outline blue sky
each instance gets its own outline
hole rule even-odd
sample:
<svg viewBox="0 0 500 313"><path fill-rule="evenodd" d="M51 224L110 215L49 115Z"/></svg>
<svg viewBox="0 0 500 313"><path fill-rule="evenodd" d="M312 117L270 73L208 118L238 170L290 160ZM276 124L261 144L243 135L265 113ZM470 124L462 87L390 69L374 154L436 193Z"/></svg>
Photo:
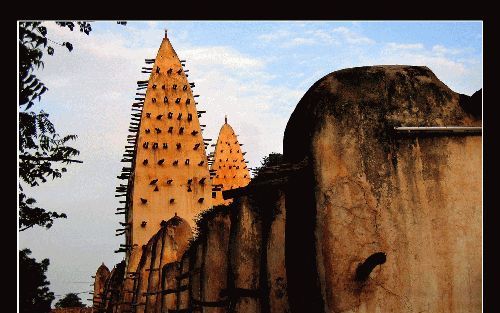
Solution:
<svg viewBox="0 0 500 313"><path fill-rule="evenodd" d="M48 275L52 290L57 294L90 290L91 277L102 261L110 267L122 260L123 254L113 254L123 239L113 236L121 217L114 215L118 202L114 196L115 186L120 182L116 178L124 164L119 162L125 145L130 115L130 105L134 98L137 80L148 79L140 70L145 58L154 58L167 27L170 40L180 58L185 59L190 81L195 82L194 93L200 95L198 109L207 111L200 121L207 126L204 136L215 140L226 113L242 144L251 168L257 166L266 154L282 151L282 137L288 118L301 97L314 82L330 72L349 67L380 64L426 65L446 84L455 91L469 95L482 87L482 22L477 22L222 22L129 22L125 27L112 22L93 22L90 36L58 27L52 22L46 22L49 38L57 42L71 41L75 49L70 53L60 47L52 57L45 57L45 68L38 74L49 88L37 108L47 110L60 134L76 133L79 137L74 146L81 151L80 159L85 163L71 166L62 179L51 181L29 191L43 207L68 214L68 219L57 221L51 230L33 229L19 234L19 248L29 247L36 258L51 258ZM89 294L82 294L82 299L90 298Z"/></svg>

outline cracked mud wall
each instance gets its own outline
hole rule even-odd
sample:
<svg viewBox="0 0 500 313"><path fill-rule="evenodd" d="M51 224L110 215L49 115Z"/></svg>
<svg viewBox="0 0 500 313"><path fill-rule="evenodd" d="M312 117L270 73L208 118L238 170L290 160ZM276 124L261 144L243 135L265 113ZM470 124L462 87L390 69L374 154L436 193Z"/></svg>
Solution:
<svg viewBox="0 0 500 313"><path fill-rule="evenodd" d="M142 256L137 269L135 272L135 275L137 279L131 305L133 309L133 312L140 313L145 312L146 299L146 295L144 295L148 288L148 281L149 275L148 271L150 267L151 261L154 257L154 248L156 240L154 240L155 235L148 243L147 245L143 246L143 251Z"/></svg>
<svg viewBox="0 0 500 313"><path fill-rule="evenodd" d="M230 216L227 209L222 212L219 212L211 218L206 220L204 229L203 242L205 252L203 266L202 270L203 274L203 279L201 282L201 301L202 301L214 306L208 306L204 307L203 312L210 313L221 313L226 312L226 306L224 305L226 298L221 296L221 293L227 289L228 269L229 243L230 227L231 225Z"/></svg>
<svg viewBox="0 0 500 313"><path fill-rule="evenodd" d="M163 224L160 230L143 247L140 261L135 272L127 275L133 283L133 288L121 291L130 295L131 301L130 305L132 313L140 312L144 313L163 312L167 310L193 310L201 312L277 312L289 312L288 303L284 237L285 233L285 197L283 192L274 186L269 186L260 191L240 196L229 206L218 206L204 212L200 216L197 225L198 236L190 242L191 231L187 222L176 216ZM173 220L181 220L173 224Z"/></svg>
<svg viewBox="0 0 500 313"><path fill-rule="evenodd" d="M135 305L132 312L162 312L166 310L191 310L201 312L284 312L288 311L284 248L285 217L284 194L275 188L255 195L245 195L238 198L229 206L218 206L203 213L197 223L199 232L195 240L191 241L189 247L178 261L165 264L161 272L161 289L163 293L161 302L156 301L154 307L145 302L144 309ZM138 287L134 292L135 303L142 303L145 299L140 296L146 287L145 281L148 277L145 265L154 263L153 257L154 243L160 241L153 238L146 247L139 266ZM149 283L153 273L149 271ZM150 285L146 290L151 291Z"/></svg>
<svg viewBox="0 0 500 313"><path fill-rule="evenodd" d="M269 226L269 233L266 246L267 252L267 256L266 263L267 267L266 271L268 291L269 307L269 311L275 313L285 313L289 312L286 271L285 256L285 228L286 218L285 195L283 191L277 189L276 194L276 199L269 204L273 206L273 216Z"/></svg>
<svg viewBox="0 0 500 313"><path fill-rule="evenodd" d="M178 277L177 282L176 302L177 308L179 310L188 310L190 306L190 275L189 275L191 267L190 266L190 257L186 252L182 257L180 263L180 277Z"/></svg>
<svg viewBox="0 0 500 313"><path fill-rule="evenodd" d="M122 292L120 294L120 300L115 302L117 307L116 312L120 313L129 311L131 310L130 305L132 303L133 291L137 283L134 275L130 273L135 272L140 260L142 255L142 250L137 247L134 249L132 249L127 257L128 261L127 268L124 272ZM130 266L131 264L135 264L135 267Z"/></svg>
<svg viewBox="0 0 500 313"><path fill-rule="evenodd" d="M172 293L165 293L169 288L162 288L167 284L171 290L177 288L172 285L173 273L176 273L176 264L187 249L189 241L192 237L192 232L188 222L180 217L176 215L167 221L162 223L160 230L153 236L143 248L143 252L137 268L132 276L136 282L133 289L124 292L131 293L131 304L132 312L148 313L161 312L162 306L171 307L173 305ZM169 300L163 299L169 295ZM172 268L163 270L167 266Z"/></svg>
<svg viewBox="0 0 500 313"><path fill-rule="evenodd" d="M178 288L177 283L177 278L180 274L180 262L172 262L164 265L162 271L162 280L161 289L164 291L169 291L161 293L161 303L158 312L169 312L169 310L175 310L177 306L177 299L175 290Z"/></svg>
<svg viewBox="0 0 500 313"><path fill-rule="evenodd" d="M291 312L313 311L319 312L481 312L481 136L433 136L399 137L390 131L396 126L480 126L482 122L462 105L467 96L453 92L426 67L394 66L377 66L343 70L329 74L312 86L297 106L287 126L284 143L284 156L286 161L298 161L308 155L312 161L308 173L292 181L287 196L287 260ZM358 265L376 252L386 252L387 262L374 268L366 281L354 280ZM302 179L312 178L312 189L304 191L302 200L296 195ZM306 240L291 241L301 222ZM299 274L294 266L302 253L306 254L300 262L305 271ZM314 255L304 253L308 248Z"/></svg>
<svg viewBox="0 0 500 313"><path fill-rule="evenodd" d="M203 266L204 260L205 250L202 244L201 245L198 240L197 242L190 251L190 258L191 256L190 264L189 287L190 300L190 304L191 308L199 305L194 305L193 301L200 301L201 297L201 283L203 280L203 274L201 270Z"/></svg>
<svg viewBox="0 0 500 313"><path fill-rule="evenodd" d="M230 261L231 281L234 289L239 290L247 290L250 294L254 291L259 290L261 286L259 276L261 264L261 257L262 225L261 220L257 215L256 210L252 210L251 205L247 196L243 196L237 200L237 204L233 206L236 210L232 218L230 252L229 257ZM253 312L257 313L261 312L261 299L255 295L244 296L237 294L234 301L234 310L237 312Z"/></svg>
<svg viewBox="0 0 500 313"><path fill-rule="evenodd" d="M314 145L316 176L318 180L316 240L320 246L317 262L327 312L353 311L358 312L394 311L405 312L479 312L481 307L481 137L404 139L396 152L397 168L387 159L378 161L380 172L387 171L378 197L363 171L359 169L363 156L357 148L344 148L335 140L327 140L330 135L337 133L333 123L328 123L318 134L318 140ZM374 270L366 283L360 284L352 279L358 264L370 255L380 251L387 253L387 262ZM347 137L345 142L356 143L356 139Z"/></svg>

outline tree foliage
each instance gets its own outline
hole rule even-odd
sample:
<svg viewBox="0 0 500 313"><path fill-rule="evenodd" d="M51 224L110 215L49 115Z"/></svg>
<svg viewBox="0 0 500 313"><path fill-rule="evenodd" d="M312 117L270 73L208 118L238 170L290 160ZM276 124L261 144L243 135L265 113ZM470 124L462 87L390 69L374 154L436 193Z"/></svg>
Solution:
<svg viewBox="0 0 500 313"><path fill-rule="evenodd" d="M56 308L67 308L78 307L82 308L86 306L81 302L81 301L80 297L75 293L68 293L63 298L58 301L55 305Z"/></svg>
<svg viewBox="0 0 500 313"><path fill-rule="evenodd" d="M261 160L261 166L253 169L254 179L258 177L266 168L272 166L276 166L282 163L283 161L283 156L281 153L273 152L266 156Z"/></svg>
<svg viewBox="0 0 500 313"><path fill-rule="evenodd" d="M48 89L36 76L35 71L44 67L43 57L45 53L53 55L55 51L53 45L60 45L72 52L73 46L70 42L57 43L47 37L47 28L40 22L19 22L19 175L21 182L33 187L45 182L49 176L53 179L60 178L67 169L64 165L77 162L82 162L72 158L79 154L78 150L67 145L71 141L75 140L78 136L74 135L59 136L49 118L49 114L42 110L34 110L35 101L40 101L41 97ZM20 231L27 229L36 225L48 228L52 226L54 219L67 217L66 215L53 212L34 206L36 200L27 196L20 183L19 187ZM78 26L80 31L88 35L91 30L91 25L86 22L56 22L59 26L68 28L72 31Z"/></svg>
<svg viewBox="0 0 500 313"><path fill-rule="evenodd" d="M38 263L34 258L30 258L31 251L28 248L23 250L19 251L19 313L47 313L51 311L51 304L55 297L53 293L48 290L49 283L45 274L49 265L49 260L45 259Z"/></svg>

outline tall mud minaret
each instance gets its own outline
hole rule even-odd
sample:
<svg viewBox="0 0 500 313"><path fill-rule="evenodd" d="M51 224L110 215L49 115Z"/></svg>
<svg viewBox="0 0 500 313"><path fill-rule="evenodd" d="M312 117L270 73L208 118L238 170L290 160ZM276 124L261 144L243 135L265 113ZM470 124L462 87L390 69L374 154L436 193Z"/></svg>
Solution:
<svg viewBox="0 0 500 313"><path fill-rule="evenodd" d="M241 146L233 129L227 122L227 116L225 122L220 131L215 146L213 161L210 171L211 172L213 189L212 194L212 201L213 205L228 204L233 200L224 200L222 196L222 191L247 186L251 179L249 171L244 156L245 152L242 151Z"/></svg>
<svg viewBox="0 0 500 313"><path fill-rule="evenodd" d="M175 213L189 222L194 229L195 224L193 219L197 214L211 206L209 175L205 146L198 118L200 114L196 108L195 98L182 65L168 38L165 36L151 68L144 68L152 71L145 92L139 93L137 99L143 105L138 128L135 157L132 176L133 184L130 193L127 225L132 230L129 234L131 245L144 245L159 230L161 221L170 219Z"/></svg>
<svg viewBox="0 0 500 313"><path fill-rule="evenodd" d="M203 112L196 109L196 96L192 92L193 83L189 83L183 62L179 60L165 32L165 36L155 59L145 60L152 67L143 67L143 73L151 73L148 81L139 81L136 102L132 106L132 120L128 142L132 145L126 147L124 162L132 162L131 167L124 167L122 175L118 178L128 179L128 185L121 185L117 188L118 196L125 196L124 208L119 208L125 216L125 222L117 235L124 234L127 242L120 251L126 252L127 272L135 272L144 245L159 231L161 222L169 219L176 214L187 221L191 227L195 227L194 219L198 213L212 206L211 186L204 141L200 124L198 119Z"/></svg>

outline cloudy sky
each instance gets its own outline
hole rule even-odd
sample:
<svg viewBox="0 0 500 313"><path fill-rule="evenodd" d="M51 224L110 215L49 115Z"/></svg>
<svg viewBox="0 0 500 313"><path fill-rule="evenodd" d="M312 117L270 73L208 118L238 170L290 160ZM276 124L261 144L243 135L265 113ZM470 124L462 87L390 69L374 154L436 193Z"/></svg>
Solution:
<svg viewBox="0 0 500 313"><path fill-rule="evenodd" d="M38 74L49 89L37 106L49 113L59 134L78 134L78 139L73 145L81 151L79 158L85 163L72 165L62 179L54 180L28 191L42 207L68 214L67 220L58 220L50 230L35 228L19 234L19 248L29 247L37 259L49 258L51 263L47 274L56 295L74 292L90 291L91 278L102 261L111 269L124 255L112 253L124 239L113 235L122 217L114 214L119 201L114 196L114 188L120 181L116 178L124 164L120 162L126 140L131 105L136 91L136 81L147 79L147 75L139 73L145 58L154 58L164 35L164 29L168 29L168 36L179 57L186 61L190 81L196 83L195 94L200 94L198 109L207 111L200 121L207 126L203 137L215 139L227 113L229 122L238 134L251 168L257 166L266 154L282 151L282 137L288 119L298 101L313 83L330 72L349 67L384 64L426 65L454 91L470 95L482 87L482 24L477 22L296 22L129 22L125 27L112 22L93 22L90 35L58 27L52 22L46 22L49 38L56 42L70 41L75 49L71 53L62 47L56 47L55 56L45 56L45 68ZM88 293L81 293L83 299L92 298Z"/></svg>

